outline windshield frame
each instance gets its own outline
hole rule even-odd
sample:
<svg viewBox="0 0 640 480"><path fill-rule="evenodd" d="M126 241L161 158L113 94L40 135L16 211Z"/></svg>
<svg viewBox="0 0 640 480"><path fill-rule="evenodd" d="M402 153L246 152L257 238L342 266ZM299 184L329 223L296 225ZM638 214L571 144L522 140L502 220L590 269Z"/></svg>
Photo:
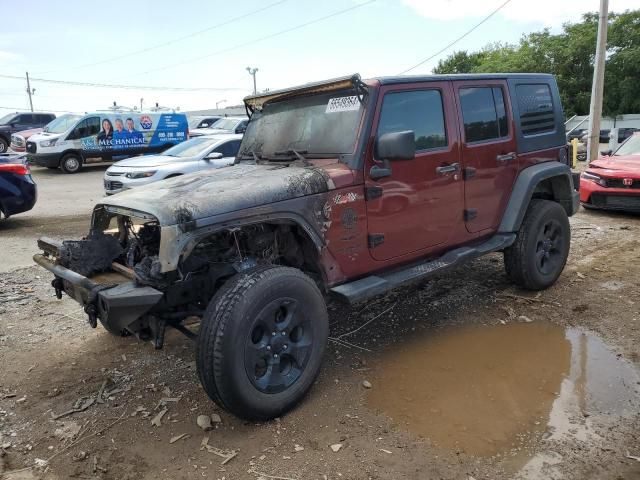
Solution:
<svg viewBox="0 0 640 480"><path fill-rule="evenodd" d="M611 156L611 158L615 157L626 156L640 156L640 133L635 133L628 138L615 150ZM637 144L638 149L636 153L619 153L622 148L627 148L629 144Z"/></svg>
<svg viewBox="0 0 640 480"><path fill-rule="evenodd" d="M298 152L308 159L336 158L342 163L348 164L351 169L358 169L364 161L364 155L366 144L366 140L370 134L378 89L368 84L366 92L358 91L354 88L341 88L289 96L265 103L263 109L270 105L286 103L309 97L328 97L327 101L333 97L358 96L361 103L360 113L354 123L355 135L351 152L307 152L302 148ZM250 120L237 156L238 161L252 156L251 147L244 142L251 138L250 129L255 128L255 122L260 120L254 116L262 117L262 109L255 111ZM269 160L280 159L272 156L275 152L265 152L256 150L256 154ZM285 160L286 156L281 159Z"/></svg>
<svg viewBox="0 0 640 480"><path fill-rule="evenodd" d="M86 115L74 114L64 114L57 117L50 122L44 126L43 132L47 133L58 134L63 134L68 131L74 128ZM69 127L64 130L60 131L52 131L48 128L51 124L56 122L61 123L70 117L75 119L72 124L68 123Z"/></svg>

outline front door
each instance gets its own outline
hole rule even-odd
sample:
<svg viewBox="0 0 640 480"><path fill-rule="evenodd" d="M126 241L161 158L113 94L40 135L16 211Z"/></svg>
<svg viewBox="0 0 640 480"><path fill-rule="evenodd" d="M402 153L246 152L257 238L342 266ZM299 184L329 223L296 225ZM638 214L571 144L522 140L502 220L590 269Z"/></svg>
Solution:
<svg viewBox="0 0 640 480"><path fill-rule="evenodd" d="M454 82L458 103L459 113L463 126L463 138L462 157L465 179L464 214L467 231L474 233L496 229L506 207L512 187L518 172L518 162L516 152L516 144L506 82L499 80L486 82Z"/></svg>
<svg viewBox="0 0 640 480"><path fill-rule="evenodd" d="M374 158L373 148L369 154L365 167L369 246L372 257L377 260L386 260L418 252L447 242L455 226L462 219L463 199L463 183L461 175L461 162L451 82L435 82L430 84L382 87L374 120L374 132L376 136L387 133L411 130L415 133L416 153L415 159L390 162L391 175L376 180L370 176L371 167L382 164L383 159Z"/></svg>

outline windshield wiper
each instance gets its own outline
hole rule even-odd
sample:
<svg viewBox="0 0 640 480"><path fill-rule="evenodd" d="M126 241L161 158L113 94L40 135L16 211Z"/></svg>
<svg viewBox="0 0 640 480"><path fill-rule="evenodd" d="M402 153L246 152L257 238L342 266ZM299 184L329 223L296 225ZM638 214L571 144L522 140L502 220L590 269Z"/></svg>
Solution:
<svg viewBox="0 0 640 480"><path fill-rule="evenodd" d="M295 155L296 158L302 161L305 165L309 165L308 161L303 155L308 153L308 150L303 150L287 149L289 150L278 151L274 152L274 155L284 155L288 156Z"/></svg>

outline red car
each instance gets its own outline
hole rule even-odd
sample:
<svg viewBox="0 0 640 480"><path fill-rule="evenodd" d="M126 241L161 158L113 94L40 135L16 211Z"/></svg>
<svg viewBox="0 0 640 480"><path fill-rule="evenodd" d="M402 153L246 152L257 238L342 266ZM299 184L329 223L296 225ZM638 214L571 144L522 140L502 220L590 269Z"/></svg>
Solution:
<svg viewBox="0 0 640 480"><path fill-rule="evenodd" d="M21 153L26 153L26 140L35 134L43 132L43 128L34 128L32 129L25 130L11 134L11 140L10 147L14 152Z"/></svg>
<svg viewBox="0 0 640 480"><path fill-rule="evenodd" d="M605 156L591 163L586 171L581 174L580 185L580 200L582 205L587 208L640 212L640 134L637 133L630 137L610 156Z"/></svg>

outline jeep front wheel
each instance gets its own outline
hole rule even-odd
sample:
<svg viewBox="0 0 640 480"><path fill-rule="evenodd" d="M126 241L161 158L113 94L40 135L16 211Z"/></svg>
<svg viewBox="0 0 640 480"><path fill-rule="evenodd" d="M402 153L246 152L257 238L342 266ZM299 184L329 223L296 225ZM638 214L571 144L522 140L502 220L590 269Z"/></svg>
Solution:
<svg viewBox="0 0 640 480"><path fill-rule="evenodd" d="M262 268L232 277L212 299L202 320L197 347L197 369L202 384L209 397L225 409L240 417L250 420L267 420L279 416L292 408L302 399L318 375L328 335L328 319L324 299L316 284L307 276L297 269L276 266Z"/></svg>
<svg viewBox="0 0 640 480"><path fill-rule="evenodd" d="M566 212L562 206L554 201L534 199L530 204L513 246L504 250L504 258L507 275L513 282L522 287L533 290L542 290L554 284L564 268L570 248L570 226Z"/></svg>

